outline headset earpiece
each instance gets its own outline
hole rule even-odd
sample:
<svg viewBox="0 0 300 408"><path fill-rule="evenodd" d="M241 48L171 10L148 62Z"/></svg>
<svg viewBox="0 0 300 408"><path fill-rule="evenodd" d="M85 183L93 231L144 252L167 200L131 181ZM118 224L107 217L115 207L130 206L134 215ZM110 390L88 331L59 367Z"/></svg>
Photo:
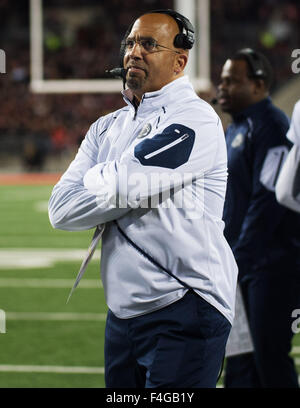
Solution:
<svg viewBox="0 0 300 408"><path fill-rule="evenodd" d="M193 45L194 41L192 41L192 39L187 37L187 35L180 33L176 35L174 39L174 43L173 43L176 48L187 49L191 49Z"/></svg>
<svg viewBox="0 0 300 408"><path fill-rule="evenodd" d="M263 63L260 58L257 52L250 48L246 48L239 50L237 53L237 55L243 56L247 61L250 67L251 73L254 78L264 78L267 76L266 75Z"/></svg>
<svg viewBox="0 0 300 408"><path fill-rule="evenodd" d="M195 41L194 34L195 30L191 22L185 17L179 13L175 11L168 9L161 10L155 10L147 12L147 14L158 13L165 14L171 16L177 23L181 32L175 36L173 44L177 48L188 49L192 48Z"/></svg>

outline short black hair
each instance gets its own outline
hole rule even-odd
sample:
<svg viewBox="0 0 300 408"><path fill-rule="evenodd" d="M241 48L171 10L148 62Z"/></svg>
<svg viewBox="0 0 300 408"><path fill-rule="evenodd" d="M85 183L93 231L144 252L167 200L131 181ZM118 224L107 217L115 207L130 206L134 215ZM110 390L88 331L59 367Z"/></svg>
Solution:
<svg viewBox="0 0 300 408"><path fill-rule="evenodd" d="M259 79L263 79L266 89L269 90L273 82L273 70L271 65L268 59L262 53L250 48L244 48L237 51L230 59L233 60L242 60L246 61L248 68L248 74L249 78Z"/></svg>

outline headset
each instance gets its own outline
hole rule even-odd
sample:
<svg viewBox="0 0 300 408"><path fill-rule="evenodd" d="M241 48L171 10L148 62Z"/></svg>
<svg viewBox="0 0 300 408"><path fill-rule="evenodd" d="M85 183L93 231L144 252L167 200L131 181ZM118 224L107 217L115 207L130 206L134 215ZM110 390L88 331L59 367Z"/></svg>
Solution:
<svg viewBox="0 0 300 408"><path fill-rule="evenodd" d="M189 50L193 47L195 40L194 34L195 32L194 28L191 22L185 17L181 14L173 10L169 9L163 9L159 10L153 10L145 13L142 15L156 13L165 14L171 16L176 22L181 32L175 36L173 44L175 48L180 48ZM106 71L109 75L122 78L124 87L125 89L126 75L126 71L123 65L123 61L125 53L125 46L126 40L136 20L129 26L126 32L121 43L120 52L120 57L119 59L120 67L110 70Z"/></svg>
<svg viewBox="0 0 300 408"><path fill-rule="evenodd" d="M238 57L240 56L244 57L248 63L249 66L251 71L251 76L254 78L266 78L267 74L265 70L264 64L259 54L254 50L250 48L245 48L240 50L234 55Z"/></svg>
<svg viewBox="0 0 300 408"><path fill-rule="evenodd" d="M144 14L151 14L156 13L165 14L171 16L177 23L180 30L180 33L175 36L173 44L176 48L188 49L192 49L193 45L195 41L194 35L195 31L193 26L191 22L185 17L181 14L173 10L169 9L163 9L159 10L153 10Z"/></svg>

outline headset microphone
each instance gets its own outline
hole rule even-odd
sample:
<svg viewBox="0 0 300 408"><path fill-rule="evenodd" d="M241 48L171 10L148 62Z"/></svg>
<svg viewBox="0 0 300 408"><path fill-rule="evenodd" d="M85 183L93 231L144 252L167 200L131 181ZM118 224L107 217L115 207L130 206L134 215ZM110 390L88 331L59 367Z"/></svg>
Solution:
<svg viewBox="0 0 300 408"><path fill-rule="evenodd" d="M211 98L210 104L215 105L218 103L218 99L217 98L213 98L212 100Z"/></svg>
<svg viewBox="0 0 300 408"><path fill-rule="evenodd" d="M122 67L117 67L110 70L106 70L105 73L110 76L113 77L117 78L121 78L123 82L123 89L125 90L126 77L127 69L126 69Z"/></svg>
<svg viewBox="0 0 300 408"><path fill-rule="evenodd" d="M117 67L110 70L106 70L105 72L109 75L113 77L124 79L126 78L127 69L121 67Z"/></svg>

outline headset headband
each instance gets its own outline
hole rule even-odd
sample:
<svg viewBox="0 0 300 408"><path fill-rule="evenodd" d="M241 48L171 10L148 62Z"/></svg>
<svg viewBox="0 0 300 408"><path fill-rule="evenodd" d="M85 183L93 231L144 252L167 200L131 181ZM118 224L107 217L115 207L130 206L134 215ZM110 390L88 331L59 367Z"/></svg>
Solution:
<svg viewBox="0 0 300 408"><path fill-rule="evenodd" d="M240 56L244 57L248 63L250 67L251 73L253 77L258 78L264 78L267 76L265 70L263 62L257 52L250 48L246 48L239 50L236 54L237 57Z"/></svg>
<svg viewBox="0 0 300 408"><path fill-rule="evenodd" d="M169 9L163 9L159 10L153 10L144 14L149 14L156 13L165 14L171 16L177 23L180 30L180 34L176 35L174 41L174 45L176 48L191 49L195 41L194 36L195 31L193 26L191 22L187 18L181 14L173 10Z"/></svg>

